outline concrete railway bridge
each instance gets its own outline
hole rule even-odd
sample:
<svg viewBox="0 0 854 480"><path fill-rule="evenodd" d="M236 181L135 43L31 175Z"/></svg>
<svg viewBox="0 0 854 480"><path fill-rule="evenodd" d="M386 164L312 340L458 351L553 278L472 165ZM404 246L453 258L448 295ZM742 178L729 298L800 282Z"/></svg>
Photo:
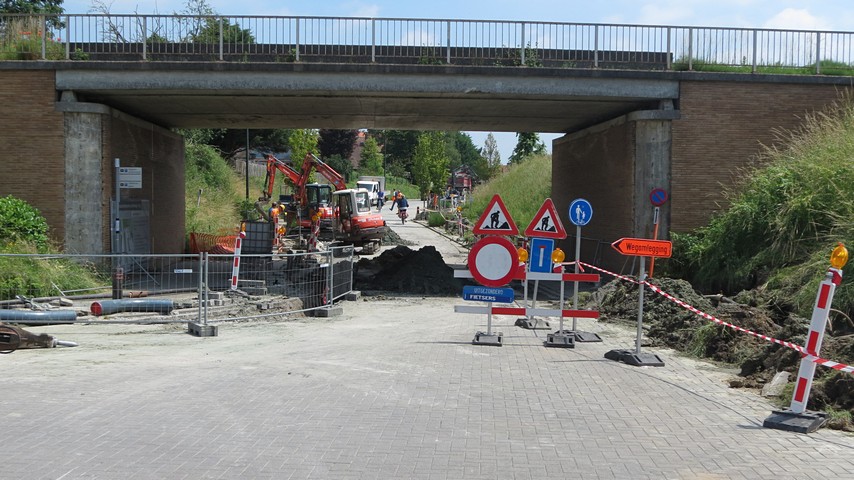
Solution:
<svg viewBox="0 0 854 480"><path fill-rule="evenodd" d="M377 40L383 19L317 19L328 31L330 22L372 26L373 41L306 38L315 18L267 17L292 22L287 38L246 41L220 36L219 42L138 42L73 35L78 22L113 21L115 28L176 20L172 18L64 16L63 31L54 32L42 16L41 51L30 52L33 59L0 61L0 193L16 195L38 207L48 220L53 236L70 253L106 253L110 251L115 157L125 166L142 167L142 188L121 190L124 217L137 224L134 253L177 253L184 248L184 141L172 128L293 128L524 131L564 133L552 145L551 191L558 210L564 213L573 198L584 197L595 207L594 221L584 228L584 237L608 243L625 236L648 236L652 228L651 189L663 188L671 194L660 215L662 237L703 225L723 202L722 192L765 145L775 144L775 131L797 128L805 116L833 102L853 84L850 75L820 75L827 44L844 35L832 32L788 32L740 29L729 33L754 39L744 53L754 58L746 73L695 72L692 63L705 61L698 38L715 38L719 29L590 25L588 38L578 44L530 48L531 31L582 27L577 25L492 21L496 29L517 29L490 43L477 39L472 47L450 37L470 21L386 19L389 25L434 21L440 34L396 46ZM813 39L806 52L785 50L792 40L780 40L780 50L797 64L814 64L809 74L762 73L756 57L780 65L758 37L784 34ZM604 39L609 30L663 40L645 49ZM255 17L214 17L214 24L239 24L256 32ZM601 262L613 266L623 263L614 251L603 249ZM585 242L582 257L592 256L597 242ZM63 45L58 58L51 58L51 42ZM735 67L734 61L710 60ZM412 38L405 31L394 38Z"/></svg>

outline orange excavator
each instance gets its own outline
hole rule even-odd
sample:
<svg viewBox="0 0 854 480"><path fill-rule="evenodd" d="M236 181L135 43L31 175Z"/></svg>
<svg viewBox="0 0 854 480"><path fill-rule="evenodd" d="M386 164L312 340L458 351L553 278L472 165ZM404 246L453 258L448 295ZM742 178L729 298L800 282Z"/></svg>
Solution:
<svg viewBox="0 0 854 480"><path fill-rule="evenodd" d="M380 246L387 228L380 214L372 213L370 206L369 192L364 189L348 189L343 177L330 166L309 152L305 157L300 172L298 172L272 155L266 155L267 164L264 195L259 202L267 202L271 198L277 171L286 175L295 187L294 201L286 206L288 225L310 228L312 217L318 212L321 231L332 232L332 239L361 247L369 253ZM312 170L316 170L332 184L308 183Z"/></svg>

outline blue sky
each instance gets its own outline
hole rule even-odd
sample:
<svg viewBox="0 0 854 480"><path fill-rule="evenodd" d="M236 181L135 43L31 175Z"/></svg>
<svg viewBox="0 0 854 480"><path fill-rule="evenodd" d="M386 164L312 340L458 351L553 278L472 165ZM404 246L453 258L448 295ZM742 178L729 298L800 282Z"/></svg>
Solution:
<svg viewBox="0 0 854 480"><path fill-rule="evenodd" d="M630 24L738 27L854 31L854 0L660 0L656 1L624 0L579 1L573 0L453 0L412 1L390 0L341 1L329 0L324 2L253 0L206 0L219 15L260 15L468 19ZM111 13L170 14L185 11L186 0L101 0ZM495 133L502 159L506 161L515 146L515 135L511 133ZM66 0L63 4L66 13L88 13L93 11L93 0ZM482 147L488 132L469 132L476 146ZM551 150L550 140L559 135L543 134L542 138Z"/></svg>

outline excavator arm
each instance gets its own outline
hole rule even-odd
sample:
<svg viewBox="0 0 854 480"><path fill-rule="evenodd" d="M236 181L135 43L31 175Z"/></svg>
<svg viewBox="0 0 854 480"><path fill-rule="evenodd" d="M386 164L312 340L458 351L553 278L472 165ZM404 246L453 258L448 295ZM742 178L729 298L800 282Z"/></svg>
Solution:
<svg viewBox="0 0 854 480"><path fill-rule="evenodd" d="M266 175L264 183L264 189L261 196L255 204L256 209L264 219L269 221L266 205L270 200L272 196L275 184L277 172L278 171L285 175L299 188L299 183L301 179L301 174L271 154L265 154L266 164Z"/></svg>
<svg viewBox="0 0 854 480"><path fill-rule="evenodd" d="M265 201L267 201L271 198L275 183L277 169L285 175L299 188L302 177L300 173L294 170L289 166L271 154L265 154L266 164L266 175L264 184L266 189L263 192Z"/></svg>
<svg viewBox="0 0 854 480"><path fill-rule="evenodd" d="M308 153L304 159L302 169L302 186L308 183L308 179L312 169L314 169L335 186L335 190L343 190L347 188L344 178L336 171L333 168L311 153Z"/></svg>

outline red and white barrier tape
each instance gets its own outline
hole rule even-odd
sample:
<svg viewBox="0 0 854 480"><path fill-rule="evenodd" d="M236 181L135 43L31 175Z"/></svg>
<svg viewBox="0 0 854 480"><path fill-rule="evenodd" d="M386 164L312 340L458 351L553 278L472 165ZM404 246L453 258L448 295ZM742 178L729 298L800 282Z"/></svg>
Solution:
<svg viewBox="0 0 854 480"><path fill-rule="evenodd" d="M796 351L803 357L814 363L847 373L854 374L854 366L843 364L812 355L808 354L803 346L764 335L724 321L719 319L692 306L665 292L659 287L648 282L642 282L649 287L652 291L661 295L682 307L701 317L737 331L745 333L767 341L781 345L792 349ZM637 284L637 280L630 277L618 274L586 263L580 262L581 266L582 265L617 278Z"/></svg>

